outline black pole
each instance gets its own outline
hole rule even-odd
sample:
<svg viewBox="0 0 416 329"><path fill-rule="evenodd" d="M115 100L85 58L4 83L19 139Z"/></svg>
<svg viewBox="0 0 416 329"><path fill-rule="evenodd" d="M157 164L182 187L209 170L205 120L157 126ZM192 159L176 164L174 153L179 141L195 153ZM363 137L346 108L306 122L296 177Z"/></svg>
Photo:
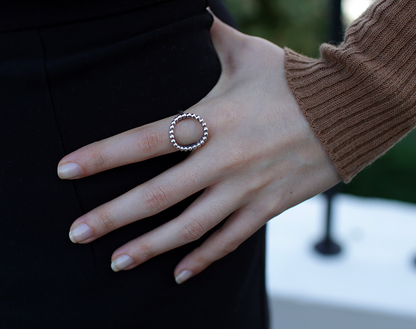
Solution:
<svg viewBox="0 0 416 329"><path fill-rule="evenodd" d="M325 235L324 240L328 240L326 241L333 240L331 239L332 227L332 202L333 198L337 193L338 192L335 186L324 193L324 194L327 198L327 209L326 224Z"/></svg>
<svg viewBox="0 0 416 329"><path fill-rule="evenodd" d="M324 192L327 199L327 211L325 225L325 233L323 238L321 242L317 243L315 246L315 250L319 253L326 256L335 255L339 254L341 251L340 245L335 242L332 236L332 225L333 221L332 216L332 211L333 197L337 194L339 189L339 184Z"/></svg>
<svg viewBox="0 0 416 329"><path fill-rule="evenodd" d="M338 44L343 41L344 33L343 29L342 16L341 6L342 0L330 0L331 2L331 6L330 27L329 35L330 39L330 43L334 44Z"/></svg>

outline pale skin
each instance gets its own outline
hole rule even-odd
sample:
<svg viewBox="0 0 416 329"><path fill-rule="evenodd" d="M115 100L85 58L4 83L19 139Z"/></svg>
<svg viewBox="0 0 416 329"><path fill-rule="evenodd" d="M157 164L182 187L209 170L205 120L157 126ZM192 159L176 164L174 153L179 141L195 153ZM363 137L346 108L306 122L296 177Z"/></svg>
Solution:
<svg viewBox="0 0 416 329"><path fill-rule="evenodd" d="M111 259L113 270L118 271L131 269L158 255L198 239L223 220L227 221L202 244L181 260L174 270L176 281L181 283L198 274L214 262L230 253L271 219L291 207L329 188L341 180L330 158L305 119L287 84L284 68L284 50L262 39L244 35L216 19L210 32L222 66L222 74L217 84L205 98L185 112L196 113L204 119L209 129L208 143L193 152L187 159L147 182L81 216L72 224L70 238L75 243L89 243L118 228L158 213L199 191L205 190L182 214L163 225L127 243L114 251ZM79 179L110 169L177 151L170 142L168 131L173 116L108 138L86 146L64 157L58 165L58 174L63 179ZM189 143L199 138L198 124L188 120L180 123L175 131L179 143Z"/></svg>

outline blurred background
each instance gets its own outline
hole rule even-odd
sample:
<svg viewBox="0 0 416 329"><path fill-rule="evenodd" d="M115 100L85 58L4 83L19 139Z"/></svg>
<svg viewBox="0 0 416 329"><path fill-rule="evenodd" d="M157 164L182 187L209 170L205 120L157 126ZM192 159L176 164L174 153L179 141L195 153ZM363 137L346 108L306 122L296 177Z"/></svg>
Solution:
<svg viewBox="0 0 416 329"><path fill-rule="evenodd" d="M416 129L386 154L361 172L348 185L340 184L337 192L318 196L290 209L269 222L267 242L267 284L270 303L271 329L416 329ZM319 57L319 45L325 42L336 44L341 40L346 26L364 12L374 0L223 0L231 11L240 29L247 34L263 37L282 47L287 47L310 57Z"/></svg>

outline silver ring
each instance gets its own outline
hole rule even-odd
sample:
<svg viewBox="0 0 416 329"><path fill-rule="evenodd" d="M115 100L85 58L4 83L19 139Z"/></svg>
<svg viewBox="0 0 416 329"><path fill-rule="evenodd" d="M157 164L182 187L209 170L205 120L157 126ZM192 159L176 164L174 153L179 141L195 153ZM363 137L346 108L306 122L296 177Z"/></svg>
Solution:
<svg viewBox="0 0 416 329"><path fill-rule="evenodd" d="M176 148L181 151L192 151L200 147L205 144L208 138L208 129L206 124L202 118L198 115L191 113L184 113L183 111L179 111L179 115L174 118L169 128L169 135L172 145ZM176 142L174 131L176 125L179 121L191 119L198 121L201 125L203 129L203 134L201 138L197 142L187 145L181 145Z"/></svg>

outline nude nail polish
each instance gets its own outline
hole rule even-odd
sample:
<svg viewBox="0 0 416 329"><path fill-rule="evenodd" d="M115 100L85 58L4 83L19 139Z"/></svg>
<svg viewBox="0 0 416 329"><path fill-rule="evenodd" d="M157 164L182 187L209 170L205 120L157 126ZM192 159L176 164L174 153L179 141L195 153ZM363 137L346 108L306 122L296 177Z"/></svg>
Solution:
<svg viewBox="0 0 416 329"><path fill-rule="evenodd" d="M122 255L113 261L112 260L111 267L114 272L117 272L123 270L128 267L134 264L134 261L130 256L126 255Z"/></svg>
<svg viewBox="0 0 416 329"><path fill-rule="evenodd" d="M71 179L81 175L82 173L81 167L78 164L74 163L65 163L67 164L60 165L58 168L58 176L62 179Z"/></svg>
<svg viewBox="0 0 416 329"><path fill-rule="evenodd" d="M188 270L183 270L179 275L175 277L175 280L177 284L181 284L186 281L193 276L193 272Z"/></svg>
<svg viewBox="0 0 416 329"><path fill-rule="evenodd" d="M69 232L69 236L70 240L74 243L78 243L83 241L91 237L93 233L90 227L86 224L81 224L77 226Z"/></svg>

